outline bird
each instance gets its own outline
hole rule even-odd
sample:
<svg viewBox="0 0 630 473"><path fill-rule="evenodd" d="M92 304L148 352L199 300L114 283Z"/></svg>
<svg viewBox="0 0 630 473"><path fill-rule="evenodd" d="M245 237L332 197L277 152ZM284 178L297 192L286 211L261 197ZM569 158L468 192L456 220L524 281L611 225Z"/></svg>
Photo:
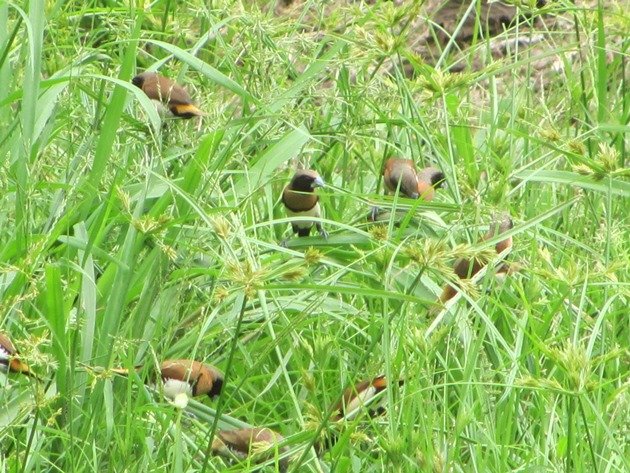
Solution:
<svg viewBox="0 0 630 473"><path fill-rule="evenodd" d="M435 194L435 190L444 186L445 180L445 176L443 172L435 167L424 167L418 174L418 192L421 198L426 201L429 202L433 200Z"/></svg>
<svg viewBox="0 0 630 473"><path fill-rule="evenodd" d="M402 195L415 200L419 197L418 188L418 178L416 168L414 162L409 159L390 158L386 162L383 171L383 179L386 190L390 193L394 193L398 190Z"/></svg>
<svg viewBox="0 0 630 473"><path fill-rule="evenodd" d="M321 218L321 210L319 202L319 198L314 191L317 187L323 187L325 184L323 180L315 170L297 170L290 182L283 191L282 196L282 202L289 217L308 217ZM293 232L300 237L308 237L314 225L322 238L327 238L328 234L323 228L319 221L297 221L291 223Z"/></svg>
<svg viewBox="0 0 630 473"><path fill-rule="evenodd" d="M20 373L33 378L40 379L35 375L34 375L27 364L20 360L19 353L7 335L0 333L0 371L12 373Z"/></svg>
<svg viewBox="0 0 630 473"><path fill-rule="evenodd" d="M268 452L257 459L258 462L268 461L275 457L276 451L279 456L285 454L288 450L288 446L278 447L276 446L284 441L284 437L278 433L268 428L253 427L233 430L224 430L218 431L212 442L211 447L212 453L226 458L232 458L237 457L240 461L246 458L252 453L260 451L259 448L262 448ZM280 472L287 471L289 464L289 458L285 456L278 460L278 467Z"/></svg>
<svg viewBox="0 0 630 473"><path fill-rule="evenodd" d="M445 178L444 173L438 169L431 167L424 168L418 173L412 160L406 159L390 158L385 164L383 172L383 178L385 187L390 193L394 193L399 189L400 193L409 198L414 199L421 197L426 201L432 201L435 189L442 186Z"/></svg>
<svg viewBox="0 0 630 473"><path fill-rule="evenodd" d="M155 102L159 110L168 109L173 115L180 118L189 119L196 116L201 116L205 114L195 106L190 96L184 87L169 79L155 72L151 72L147 71L137 75L132 79L132 83L144 91L146 95Z"/></svg>
<svg viewBox="0 0 630 473"><path fill-rule="evenodd" d="M212 399L220 394L224 383L224 376L222 372L215 367L198 361L183 359L175 359L162 362L160 368L160 374L163 384L163 391L165 396L181 407L185 407L189 397L195 397L207 395ZM118 374L125 375L129 375L129 370L125 368L115 368L110 371ZM139 371L143 366L136 366L134 370Z"/></svg>
<svg viewBox="0 0 630 473"><path fill-rule="evenodd" d="M360 381L345 390L340 400L334 404L331 410L331 420L337 422L344 420L352 420L361 412L360 408L369 406L375 403L375 398L386 389L388 388L389 383L385 375L380 375L374 378ZM334 430L326 433L322 439L316 441L314 446L319 455L326 449L330 449L337 443L338 435ZM367 410L368 417L375 417L385 414L384 400L382 397L377 403ZM404 380L399 378L398 385L401 386L404 384Z"/></svg>
<svg viewBox="0 0 630 473"><path fill-rule="evenodd" d="M481 271L488 261L478 258L469 259L461 258L456 261L453 269L458 278L463 280L472 278ZM508 215L502 215L493 219L488 231L482 239L482 241L490 240L496 236L506 232L513 228L513 221ZM446 284L441 294L439 299L441 303L445 303L456 295L458 291L454 285L450 284ZM513 243L512 237L510 236L498 242L495 246L495 252L499 254L512 247ZM499 267L498 272L510 270L507 265L503 264Z"/></svg>
<svg viewBox="0 0 630 473"><path fill-rule="evenodd" d="M398 189L403 196L413 199L421 198L428 202L434 199L435 194L435 190L443 186L445 181L445 176L443 172L434 167L426 167L417 172L416 168L412 160L406 159L390 158L385 164L383 174L383 179L385 187L388 192L393 193ZM387 210L383 210L377 206L373 206L368 216L368 220L372 222L382 222L390 219L391 213Z"/></svg>
<svg viewBox="0 0 630 473"><path fill-rule="evenodd" d="M376 396L387 388L389 383L385 375L380 375L372 379L363 380L348 388L344 392L341 399L335 405L333 409L333 420L352 420L358 413L358 408L370 404ZM385 408L379 403L372 409L367 410L370 417L381 415L385 413ZM404 384L404 380L399 378L398 385L401 386Z"/></svg>

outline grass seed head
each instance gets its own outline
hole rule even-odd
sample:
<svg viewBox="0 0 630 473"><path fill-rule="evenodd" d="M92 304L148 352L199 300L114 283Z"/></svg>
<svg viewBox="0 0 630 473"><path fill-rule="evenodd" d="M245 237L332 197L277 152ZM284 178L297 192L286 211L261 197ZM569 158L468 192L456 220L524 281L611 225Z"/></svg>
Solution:
<svg viewBox="0 0 630 473"><path fill-rule="evenodd" d="M389 238L388 230L387 226L383 225L376 225L369 229L369 232L371 236L371 238L377 241L385 241Z"/></svg>
<svg viewBox="0 0 630 473"><path fill-rule="evenodd" d="M211 218L210 222L214 231L221 239L226 240L231 232L231 227L229 222L226 218L222 216L217 216L219 217Z"/></svg>
<svg viewBox="0 0 630 473"><path fill-rule="evenodd" d="M315 392L316 388L316 385L315 380L313 376L310 372L303 370L301 372L302 382L305 388L310 392Z"/></svg>
<svg viewBox="0 0 630 473"><path fill-rule="evenodd" d="M315 265L320 263L324 256L322 252L317 249L313 247L308 247L304 253L304 259L305 263L309 266Z"/></svg>
<svg viewBox="0 0 630 473"><path fill-rule="evenodd" d="M161 251L166 255L169 260L173 262L177 260L178 255L176 249L169 245L167 245L160 241L158 241L157 244Z"/></svg>
<svg viewBox="0 0 630 473"><path fill-rule="evenodd" d="M581 391L585 389L590 373L590 361L583 346L577 346L568 340L561 348L551 348L550 355L557 363L563 367L567 376L567 380L569 384L567 388L574 391Z"/></svg>
<svg viewBox="0 0 630 473"><path fill-rule="evenodd" d="M586 154L586 147L583 142L577 139L572 139L567 142L567 146L569 150L571 152L582 156Z"/></svg>
<svg viewBox="0 0 630 473"><path fill-rule="evenodd" d="M218 286L215 290L214 294L213 299L215 303L220 304L222 302L229 296L230 292L225 286Z"/></svg>
<svg viewBox="0 0 630 473"><path fill-rule="evenodd" d="M116 194L125 212L129 214L131 213L131 199L128 193L118 186L116 186Z"/></svg>
<svg viewBox="0 0 630 473"><path fill-rule="evenodd" d="M439 69L432 69L430 75L422 76L418 78L417 82L420 87L429 90L435 95L442 95L449 91L469 86L474 79L474 74L463 72L455 74Z"/></svg>
<svg viewBox="0 0 630 473"><path fill-rule="evenodd" d="M579 164L572 166L572 170L577 173L584 176L592 176L594 175L594 171L588 166L584 164Z"/></svg>
<svg viewBox="0 0 630 473"><path fill-rule="evenodd" d="M541 129L539 132L540 137L549 141L553 142L557 142L561 140L562 136L558 130L551 125L547 125L546 127Z"/></svg>
<svg viewBox="0 0 630 473"><path fill-rule="evenodd" d="M605 171L609 173L614 172L618 167L620 160L620 154L617 148L612 147L607 143L599 143L599 150L597 158L601 163Z"/></svg>
<svg viewBox="0 0 630 473"><path fill-rule="evenodd" d="M55 427L57 424L57 420L63 413L63 408L59 408L50 415L46 421L46 425L49 427Z"/></svg>
<svg viewBox="0 0 630 473"><path fill-rule="evenodd" d="M438 240L424 240L421 247L418 241L410 242L404 249L404 253L413 261L423 268L429 268L438 273L446 273L450 271L450 267L448 261L451 255L444 241Z"/></svg>
<svg viewBox="0 0 630 473"><path fill-rule="evenodd" d="M153 234L163 229L166 224L171 220L169 216L165 215L161 215L157 218L154 218L148 215L144 215L138 219L133 219L132 222L133 226L139 231L144 234Z"/></svg>
<svg viewBox="0 0 630 473"><path fill-rule="evenodd" d="M234 283L244 288L245 292L250 298L258 289L263 286L267 272L264 268L260 269L254 269L250 261L246 260L243 262L231 262L227 264L228 268L228 274L227 278Z"/></svg>
<svg viewBox="0 0 630 473"><path fill-rule="evenodd" d="M291 281L300 281L304 279L308 273L307 269L303 266L299 266L297 267L291 268L282 273L281 277L286 280Z"/></svg>
<svg viewBox="0 0 630 473"><path fill-rule="evenodd" d="M311 431L316 431L320 426L325 419L324 418L322 410L318 407L311 403L305 401L304 406L305 429Z"/></svg>
<svg viewBox="0 0 630 473"><path fill-rule="evenodd" d="M390 34L386 32L381 31L377 31L375 38L376 43L381 50L387 55L391 53L395 49L396 43L397 45L395 38Z"/></svg>

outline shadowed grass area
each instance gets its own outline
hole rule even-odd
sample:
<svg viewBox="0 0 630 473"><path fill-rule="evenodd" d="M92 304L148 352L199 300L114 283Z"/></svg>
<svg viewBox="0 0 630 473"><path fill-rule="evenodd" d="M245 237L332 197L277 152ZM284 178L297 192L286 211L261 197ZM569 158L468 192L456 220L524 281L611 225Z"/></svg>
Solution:
<svg viewBox="0 0 630 473"><path fill-rule="evenodd" d="M209 456L216 429L264 426L283 434L293 472L539 471L620 472L630 470L624 436L628 406L630 226L628 50L628 13L616 2L549 1L543 10L522 6L528 18L489 41L474 33L469 45L450 40L429 59L416 45L435 11L422 2L251 2L225 1L81 2L0 3L0 261L0 331L10 334L22 357L43 380L0 374L0 471L256 471L254 463ZM219 399L197 398L181 411L144 383L162 360L193 358L218 366L226 376ZM292 238L280 196L297 166L316 169L328 186L318 190L328 237ZM418 167L435 166L446 174L446 184L431 202L384 195L381 169L390 156L413 159ZM130 78L148 68L183 83L205 116L187 121L163 117ZM329 420L344 388L379 375L406 381L380 393L388 414L336 422ZM514 246L506 259L514 269L506 278L496 277L496 239L482 240L494 215L510 213ZM479 255L493 260L444 307L436 303L444 285L454 281L453 261ZM370 224L367 218L373 205L392 211L382 224ZM114 376L107 368L145 366L129 377ZM264 472L278 469L278 448L268 457ZM315 447L333 435L337 443L318 455Z"/></svg>

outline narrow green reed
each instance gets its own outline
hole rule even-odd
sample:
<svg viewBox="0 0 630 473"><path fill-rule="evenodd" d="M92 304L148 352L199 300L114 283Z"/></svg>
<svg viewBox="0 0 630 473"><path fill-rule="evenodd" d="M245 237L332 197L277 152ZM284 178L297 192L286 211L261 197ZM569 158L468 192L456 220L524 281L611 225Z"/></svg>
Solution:
<svg viewBox="0 0 630 473"><path fill-rule="evenodd" d="M31 228L29 218L31 190L34 184L29 179L29 168L38 154L39 147L35 133L35 123L37 118L40 80L43 36L45 22L43 1L29 2L28 14L25 25L26 40L23 44L23 53L28 59L25 65L22 102L20 118L20 137L14 141L12 162L16 185L15 212L15 238L17 255L23 256L30 244ZM19 10L19 15L25 15L24 11Z"/></svg>

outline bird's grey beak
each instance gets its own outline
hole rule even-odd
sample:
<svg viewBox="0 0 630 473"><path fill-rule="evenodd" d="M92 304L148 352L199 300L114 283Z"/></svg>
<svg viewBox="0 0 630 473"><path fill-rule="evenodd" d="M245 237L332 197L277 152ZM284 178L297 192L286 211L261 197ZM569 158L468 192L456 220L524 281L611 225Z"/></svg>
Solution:
<svg viewBox="0 0 630 473"><path fill-rule="evenodd" d="M325 185L325 183L321 177L316 177L318 178L315 178L312 184L312 186L313 188L318 187L324 187Z"/></svg>

